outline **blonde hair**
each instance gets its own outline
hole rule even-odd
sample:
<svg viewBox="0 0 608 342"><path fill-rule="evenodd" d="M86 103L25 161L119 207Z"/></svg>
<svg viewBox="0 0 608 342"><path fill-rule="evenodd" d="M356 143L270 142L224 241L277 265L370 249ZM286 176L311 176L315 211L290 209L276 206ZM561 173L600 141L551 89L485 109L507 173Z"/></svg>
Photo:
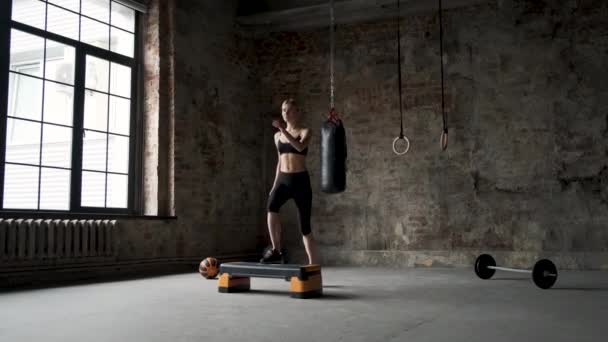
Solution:
<svg viewBox="0 0 608 342"><path fill-rule="evenodd" d="M284 100L282 104L283 105L288 105L292 108L297 108L296 102L295 99L291 98L287 98L289 99Z"/></svg>

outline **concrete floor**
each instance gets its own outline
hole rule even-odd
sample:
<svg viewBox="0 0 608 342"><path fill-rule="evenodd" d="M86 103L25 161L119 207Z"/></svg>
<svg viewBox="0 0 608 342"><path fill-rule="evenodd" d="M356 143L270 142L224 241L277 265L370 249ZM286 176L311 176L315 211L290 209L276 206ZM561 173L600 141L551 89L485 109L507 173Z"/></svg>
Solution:
<svg viewBox="0 0 608 342"><path fill-rule="evenodd" d="M288 297L288 283L278 279L252 279L252 292L242 294L218 294L216 281L203 279L196 273L123 281L4 293L0 294L0 341L62 341L252 341L440 341L601 341L608 335L608 272L585 272L563 271L555 287L550 290L539 290L524 274L496 273L495 279L485 281L477 278L470 269L415 269L327 268L323 270L325 298L300 300Z"/></svg>

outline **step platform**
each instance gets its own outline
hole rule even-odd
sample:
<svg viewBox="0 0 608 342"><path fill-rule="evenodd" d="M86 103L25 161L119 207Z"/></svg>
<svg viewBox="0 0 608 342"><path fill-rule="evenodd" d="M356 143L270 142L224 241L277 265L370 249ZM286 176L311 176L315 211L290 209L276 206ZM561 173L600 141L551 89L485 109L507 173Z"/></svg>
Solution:
<svg viewBox="0 0 608 342"><path fill-rule="evenodd" d="M219 273L218 290L223 293L245 292L250 290L250 278L255 277L289 279L291 297L296 298L313 298L322 296L322 286L321 265L275 264L267 264L251 262L231 262L221 264Z"/></svg>

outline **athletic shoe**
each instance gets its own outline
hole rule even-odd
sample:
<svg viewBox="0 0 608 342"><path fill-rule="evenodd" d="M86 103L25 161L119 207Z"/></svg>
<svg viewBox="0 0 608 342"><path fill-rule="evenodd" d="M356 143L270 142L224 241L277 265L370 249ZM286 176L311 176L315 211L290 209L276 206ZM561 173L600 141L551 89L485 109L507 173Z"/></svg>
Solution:
<svg viewBox="0 0 608 342"><path fill-rule="evenodd" d="M260 261L260 263L274 263L283 264L284 262L283 255L275 250L271 249L266 251L265 255L263 257Z"/></svg>

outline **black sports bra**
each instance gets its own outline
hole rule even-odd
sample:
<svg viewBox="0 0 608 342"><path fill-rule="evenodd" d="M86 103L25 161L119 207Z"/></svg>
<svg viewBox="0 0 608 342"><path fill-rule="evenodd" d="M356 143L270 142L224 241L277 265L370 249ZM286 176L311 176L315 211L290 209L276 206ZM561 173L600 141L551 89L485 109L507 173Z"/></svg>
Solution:
<svg viewBox="0 0 608 342"><path fill-rule="evenodd" d="M307 147L301 151L299 151L295 148L289 143L283 143L279 137L278 142L278 148L279 154L290 153L296 154L307 155L308 149L308 147ZM297 139L301 138L300 137L299 135L296 139Z"/></svg>

